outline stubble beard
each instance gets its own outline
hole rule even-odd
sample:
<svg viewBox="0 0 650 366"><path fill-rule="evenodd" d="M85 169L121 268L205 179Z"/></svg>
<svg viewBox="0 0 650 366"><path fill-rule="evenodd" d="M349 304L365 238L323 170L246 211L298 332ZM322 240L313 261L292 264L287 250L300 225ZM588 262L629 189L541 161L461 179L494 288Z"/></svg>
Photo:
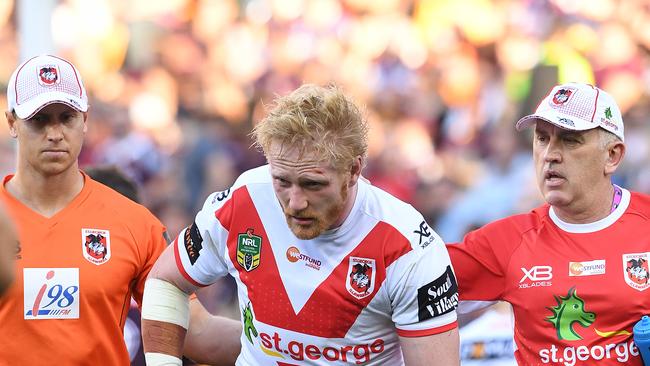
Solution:
<svg viewBox="0 0 650 366"><path fill-rule="evenodd" d="M340 199L335 204L331 205L323 215L318 215L308 210L298 212L284 212L289 227L296 237L302 240L308 240L313 239L319 236L324 232L332 227L339 218L343 211L349 194L349 189L347 185L343 184L340 191ZM313 222L309 226L295 224L290 218L290 216L307 217L313 218Z"/></svg>

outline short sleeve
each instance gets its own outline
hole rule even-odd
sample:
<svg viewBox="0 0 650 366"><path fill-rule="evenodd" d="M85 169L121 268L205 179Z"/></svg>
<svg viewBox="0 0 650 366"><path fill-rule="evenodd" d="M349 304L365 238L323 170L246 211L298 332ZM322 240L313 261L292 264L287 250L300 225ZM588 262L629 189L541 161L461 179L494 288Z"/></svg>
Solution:
<svg viewBox="0 0 650 366"><path fill-rule="evenodd" d="M502 299L505 289L507 266L512 254L516 238L513 237L514 228L508 226L505 221L498 221L467 234L461 243L447 244L447 248L458 277L460 300L497 300Z"/></svg>
<svg viewBox="0 0 650 366"><path fill-rule="evenodd" d="M161 222L147 211L146 229L143 234L138 240L141 241L135 244L143 253L141 270L135 281L133 289L133 297L140 307L144 290L144 284L149 273L154 264L165 248L168 243L168 236L165 228Z"/></svg>
<svg viewBox="0 0 650 366"><path fill-rule="evenodd" d="M176 263L179 270L186 279L197 286L207 286L228 273L228 268L226 263L228 230L227 224L217 220L217 214L221 211L231 211L234 204L229 188L228 190L211 194L206 200L202 208L197 214L193 223L181 231L174 243L174 250Z"/></svg>
<svg viewBox="0 0 650 366"><path fill-rule="evenodd" d="M457 318L456 309L458 301L458 295L456 279L446 248L442 240L423 220L419 231L415 230L409 240L413 249L397 260L392 267L387 268L387 284L393 310L392 317L400 336L411 337L425 336L444 332L457 327ZM423 241L423 231L426 236Z"/></svg>

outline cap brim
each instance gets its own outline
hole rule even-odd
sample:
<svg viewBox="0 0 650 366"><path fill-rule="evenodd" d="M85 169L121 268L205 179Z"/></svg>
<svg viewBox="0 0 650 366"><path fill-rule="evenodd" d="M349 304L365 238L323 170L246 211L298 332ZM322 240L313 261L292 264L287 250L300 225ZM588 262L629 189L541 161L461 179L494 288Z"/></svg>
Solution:
<svg viewBox="0 0 650 366"><path fill-rule="evenodd" d="M562 129L578 131L583 131L599 127L599 125L582 120L574 117L565 116L562 114L558 113L551 118L550 118L537 114L533 114L525 116L518 120L515 126L517 131L521 131L536 124L537 120L541 120L550 123ZM559 122L562 120L569 121L567 122Z"/></svg>
<svg viewBox="0 0 650 366"><path fill-rule="evenodd" d="M27 102L21 104L14 107L15 112L18 117L22 119L28 119L32 117L43 108L51 104L55 104L57 103L64 104L80 112L87 112L88 108L88 104L82 98L65 93L59 92L42 93Z"/></svg>
<svg viewBox="0 0 650 366"><path fill-rule="evenodd" d="M521 131L535 124L537 120L543 120L547 121L547 120L535 115L527 115L518 120L515 126L517 131Z"/></svg>

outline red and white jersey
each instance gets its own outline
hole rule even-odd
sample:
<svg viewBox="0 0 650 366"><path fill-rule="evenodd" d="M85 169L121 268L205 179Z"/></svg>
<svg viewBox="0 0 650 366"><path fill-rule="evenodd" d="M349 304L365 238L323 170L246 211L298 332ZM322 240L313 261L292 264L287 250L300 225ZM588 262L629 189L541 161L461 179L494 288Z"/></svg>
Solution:
<svg viewBox="0 0 650 366"><path fill-rule="evenodd" d="M648 279L648 262L650 258L650 197L624 190L621 203L609 216L590 224L572 224L561 221L549 205L544 205L527 214L517 215L495 222L468 234L462 243L447 245L454 267L457 271L461 300L505 300L512 304L515 317L516 358L520 365L643 365L642 361L632 339L632 326L644 315L650 313L650 283Z"/></svg>
<svg viewBox="0 0 650 366"><path fill-rule="evenodd" d="M375 365L403 365L403 360L397 336L414 337L432 335L456 328L457 286L448 255L441 239L427 224L419 213L409 205L361 180L352 211L341 226L310 240L299 240L288 227L281 207L275 195L268 166L263 166L242 174L231 189L210 195L192 226L182 231L175 243L175 257L180 272L190 281L198 285L206 285L229 273L236 279L243 323L242 350L236 365L331 365L352 364Z"/></svg>

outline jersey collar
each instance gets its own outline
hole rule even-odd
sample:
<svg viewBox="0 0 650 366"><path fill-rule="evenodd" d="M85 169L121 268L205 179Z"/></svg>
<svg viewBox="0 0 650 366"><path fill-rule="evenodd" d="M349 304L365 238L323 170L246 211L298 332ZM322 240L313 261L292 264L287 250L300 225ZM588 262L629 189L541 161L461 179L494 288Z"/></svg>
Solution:
<svg viewBox="0 0 650 366"><path fill-rule="evenodd" d="M554 224L563 230L570 233L590 233L605 229L617 221L623 214L629 206L631 194L628 190L622 188L622 197L620 203L617 208L604 218L594 222L585 224L578 224L563 222L556 214L552 206L549 207L549 215Z"/></svg>

